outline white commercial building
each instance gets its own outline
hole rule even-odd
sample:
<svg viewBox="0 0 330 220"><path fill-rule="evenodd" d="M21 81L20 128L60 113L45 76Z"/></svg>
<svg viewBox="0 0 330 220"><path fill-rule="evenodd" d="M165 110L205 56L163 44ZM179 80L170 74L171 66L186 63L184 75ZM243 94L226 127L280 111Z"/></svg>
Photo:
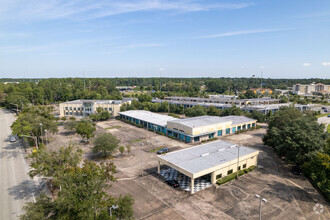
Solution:
<svg viewBox="0 0 330 220"><path fill-rule="evenodd" d="M200 188L195 185L195 180L206 175L211 175L211 184L215 184L217 180L232 173L242 169L257 165L257 160L259 151L254 149L234 144L222 140L196 146L181 150L168 153L157 157L158 163L158 173L161 174L161 165L163 164L174 169L180 173L190 178L190 188L185 189L193 193ZM186 184L179 181L180 184Z"/></svg>

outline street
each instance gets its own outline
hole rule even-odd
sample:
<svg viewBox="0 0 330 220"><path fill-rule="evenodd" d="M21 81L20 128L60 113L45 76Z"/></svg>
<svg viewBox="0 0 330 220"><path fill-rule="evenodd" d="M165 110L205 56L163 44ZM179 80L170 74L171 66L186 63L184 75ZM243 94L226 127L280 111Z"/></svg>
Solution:
<svg viewBox="0 0 330 220"><path fill-rule="evenodd" d="M15 115L4 109L0 109L0 175L1 173L0 182L0 220L18 219L18 216L22 214L22 208L25 202L29 201L33 201L36 187L34 181L30 179L27 173L29 168L25 161L23 151L20 146L18 140L14 143L10 143L9 139L11 135L11 131L10 127L15 119Z"/></svg>

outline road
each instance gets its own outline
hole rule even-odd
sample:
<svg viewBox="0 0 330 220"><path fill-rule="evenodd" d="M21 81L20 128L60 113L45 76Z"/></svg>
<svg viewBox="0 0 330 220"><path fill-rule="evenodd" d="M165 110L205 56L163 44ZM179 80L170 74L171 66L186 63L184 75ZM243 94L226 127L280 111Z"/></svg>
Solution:
<svg viewBox="0 0 330 220"><path fill-rule="evenodd" d="M30 178L27 174L29 168L25 161L23 152L25 151L21 149L19 142L14 143L10 143L9 140L11 133L10 125L12 124L15 119L15 115L3 109L0 109L0 179L0 219L5 220L18 219L18 216L22 214L22 208L25 202L34 200L34 195L36 187L34 182Z"/></svg>
<svg viewBox="0 0 330 220"><path fill-rule="evenodd" d="M330 117L325 116L323 117L318 118L318 121L321 125L321 123L324 124L325 124L325 130L327 127L329 123L330 125Z"/></svg>

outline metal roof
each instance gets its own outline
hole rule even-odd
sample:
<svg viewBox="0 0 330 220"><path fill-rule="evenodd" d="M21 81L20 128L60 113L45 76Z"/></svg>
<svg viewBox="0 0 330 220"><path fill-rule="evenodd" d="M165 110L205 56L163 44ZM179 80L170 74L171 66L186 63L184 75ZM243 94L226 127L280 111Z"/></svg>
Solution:
<svg viewBox="0 0 330 220"><path fill-rule="evenodd" d="M228 121L232 121L232 125L236 125L245 123L254 122L258 120L250 118L243 116L236 116L230 115L232 116L223 116L222 118Z"/></svg>
<svg viewBox="0 0 330 220"><path fill-rule="evenodd" d="M81 104L85 103L102 104L118 104L126 102L131 100L131 99L115 100L95 100L89 99L91 100L86 99L83 99L79 100L75 100L62 103L63 104Z"/></svg>
<svg viewBox="0 0 330 220"><path fill-rule="evenodd" d="M236 144L231 143L224 141L220 140L205 144L173 152L168 153L165 155L157 156L162 159L174 165L183 169L192 174L195 174L200 172L222 164L233 160L237 159L238 153L238 148ZM239 156L241 157L259 151L243 146L239 146Z"/></svg>
<svg viewBox="0 0 330 220"><path fill-rule="evenodd" d="M244 116L226 116L222 117L214 116L198 116L200 117L195 117L183 119L177 119L172 121L172 122L179 123L186 126L193 128L205 126L209 125L223 123L232 121L231 122L233 123L231 125L241 124L244 123L256 121L255 119L248 118Z"/></svg>
<svg viewBox="0 0 330 220"><path fill-rule="evenodd" d="M146 121L146 122L161 126L166 127L167 125L167 121L173 120L177 119L176 118L169 116L155 113L143 110L129 110L131 111L119 112L120 115L124 115L130 117L137 118L135 119Z"/></svg>

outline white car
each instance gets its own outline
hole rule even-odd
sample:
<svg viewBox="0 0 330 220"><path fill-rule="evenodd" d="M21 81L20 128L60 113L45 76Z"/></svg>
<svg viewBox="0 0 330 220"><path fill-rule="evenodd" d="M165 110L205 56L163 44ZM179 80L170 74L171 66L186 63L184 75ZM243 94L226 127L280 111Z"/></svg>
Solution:
<svg viewBox="0 0 330 220"><path fill-rule="evenodd" d="M10 142L16 142L16 138L12 136L10 139Z"/></svg>

